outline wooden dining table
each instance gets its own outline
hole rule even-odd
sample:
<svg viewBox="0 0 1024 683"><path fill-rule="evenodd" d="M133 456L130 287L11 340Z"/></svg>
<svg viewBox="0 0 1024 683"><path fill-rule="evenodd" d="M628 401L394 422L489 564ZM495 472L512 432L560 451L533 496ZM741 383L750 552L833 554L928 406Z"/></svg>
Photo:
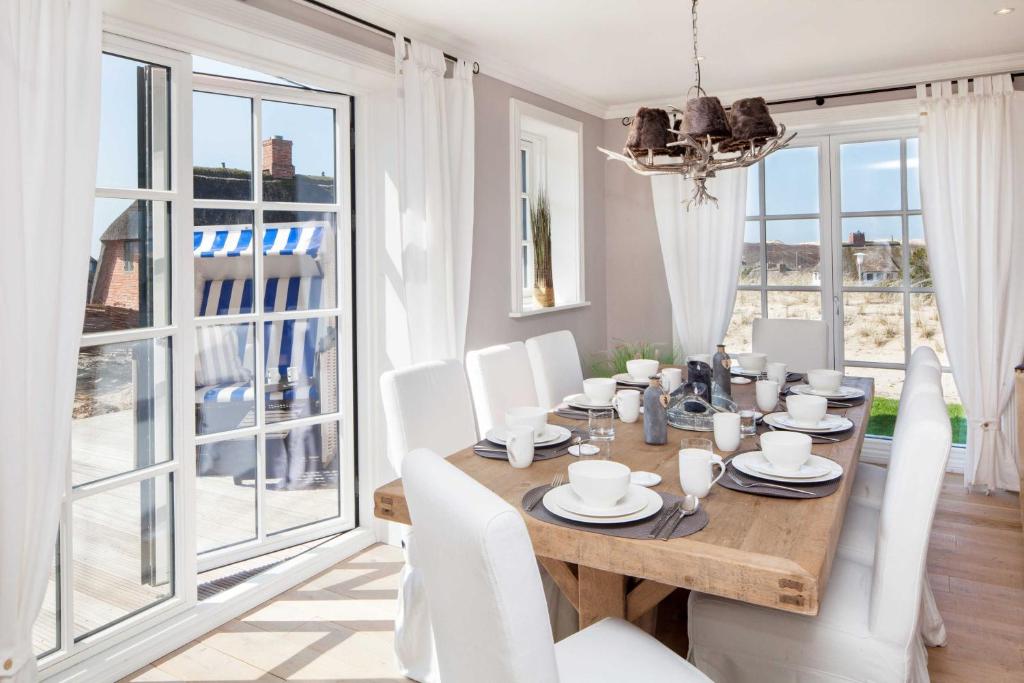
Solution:
<svg viewBox="0 0 1024 683"><path fill-rule="evenodd" d="M546 483L576 459L570 455L536 462L526 469L513 469L505 461L483 458L473 452L472 444L448 457L449 461L521 511L538 559L578 611L581 629L606 617L621 617L639 624L650 619L654 607L678 587L790 612L816 616L828 581L868 421L873 394L873 379L846 377L843 384L865 390L865 401L848 408L829 409L830 413L847 416L854 424L851 438L832 444L815 444L811 452L839 463L845 470L836 494L816 499L789 499L760 496L716 486L701 502L710 517L706 528L689 536L670 540L621 538L539 521L521 508L523 494ZM669 428L669 439L665 445L648 445L643 440L642 418L631 425L617 420L611 458L636 469L658 473L663 480L653 489L681 496L677 454L680 440L700 433ZM412 524L400 478L375 490L375 516L384 520ZM754 407L754 384L732 385L733 396L741 408ZM550 423L586 428L586 422L550 415ZM744 438L739 451L754 449L754 438Z"/></svg>

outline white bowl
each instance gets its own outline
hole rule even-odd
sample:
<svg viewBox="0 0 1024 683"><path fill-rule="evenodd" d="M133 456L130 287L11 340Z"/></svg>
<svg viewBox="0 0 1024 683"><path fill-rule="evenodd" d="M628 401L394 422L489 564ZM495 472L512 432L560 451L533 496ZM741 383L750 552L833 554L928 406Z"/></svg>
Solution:
<svg viewBox="0 0 1024 683"><path fill-rule="evenodd" d="M737 356L743 371L754 373L760 373L764 371L767 363L767 355L763 353L744 353Z"/></svg>
<svg viewBox="0 0 1024 683"><path fill-rule="evenodd" d="M540 438L546 430L548 413L545 409L538 407L514 407L508 409L505 414L505 423L508 428L520 425L527 425L533 428L534 432L535 438Z"/></svg>
<svg viewBox="0 0 1024 683"><path fill-rule="evenodd" d="M568 467L569 480L574 492L588 505L595 507L610 507L614 505L626 495L630 481L630 469L625 464L607 460L590 460L571 463Z"/></svg>
<svg viewBox="0 0 1024 683"><path fill-rule="evenodd" d="M583 390L588 399L595 404L609 403L615 394L616 390L616 380L609 378L590 378L583 381Z"/></svg>
<svg viewBox="0 0 1024 683"><path fill-rule="evenodd" d="M634 359L626 362L627 373L634 379L639 381L648 379L652 376L657 374L659 367L659 361L650 359Z"/></svg>
<svg viewBox="0 0 1024 683"><path fill-rule="evenodd" d="M815 391L829 392L834 393L838 391L841 385L843 373L839 371L830 369L815 369L808 371L807 376L808 383Z"/></svg>
<svg viewBox="0 0 1024 683"><path fill-rule="evenodd" d="M789 395L786 400L787 412L796 425L802 427L816 427L825 416L827 412L828 402L824 397L804 394Z"/></svg>
<svg viewBox="0 0 1024 683"><path fill-rule="evenodd" d="M782 473L798 471L802 465L810 459L812 441L809 435L795 432L776 431L763 433L760 438L762 453L777 472Z"/></svg>

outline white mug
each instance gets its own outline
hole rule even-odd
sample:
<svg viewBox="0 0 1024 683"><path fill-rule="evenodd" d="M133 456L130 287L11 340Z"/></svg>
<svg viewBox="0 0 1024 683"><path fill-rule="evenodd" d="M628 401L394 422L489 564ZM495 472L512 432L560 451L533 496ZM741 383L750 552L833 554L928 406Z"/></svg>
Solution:
<svg viewBox="0 0 1024 683"><path fill-rule="evenodd" d="M773 380L758 380L755 386L756 402L760 411L766 414L774 411L779 401L779 383Z"/></svg>
<svg viewBox="0 0 1024 683"><path fill-rule="evenodd" d="M640 400L641 395L639 391L628 389L618 391L612 400L612 405L616 410L621 421L625 423L631 423L636 421L639 416Z"/></svg>
<svg viewBox="0 0 1024 683"><path fill-rule="evenodd" d="M771 362L767 364L766 369L767 379L775 381L779 384L780 387L786 383L787 375L787 368L785 363L781 362Z"/></svg>
<svg viewBox="0 0 1024 683"><path fill-rule="evenodd" d="M513 468L522 469L530 466L534 458L535 451L534 446L534 431L532 427L526 424L509 427L506 439L506 448L509 462Z"/></svg>
<svg viewBox="0 0 1024 683"><path fill-rule="evenodd" d="M661 373L662 377L662 385L665 390L670 393L680 386L682 383L682 368L663 368Z"/></svg>
<svg viewBox="0 0 1024 683"><path fill-rule="evenodd" d="M737 413L721 412L713 415L713 428L716 445L720 451L727 452L735 451L739 446L741 441L740 424L740 415Z"/></svg>
<svg viewBox="0 0 1024 683"><path fill-rule="evenodd" d="M702 498L708 495L712 487L721 477L725 471L725 466L720 456L713 453L709 450L698 448L684 448L679 451L679 470L681 487L686 494ZM712 476L712 468L716 465L720 468L717 476Z"/></svg>

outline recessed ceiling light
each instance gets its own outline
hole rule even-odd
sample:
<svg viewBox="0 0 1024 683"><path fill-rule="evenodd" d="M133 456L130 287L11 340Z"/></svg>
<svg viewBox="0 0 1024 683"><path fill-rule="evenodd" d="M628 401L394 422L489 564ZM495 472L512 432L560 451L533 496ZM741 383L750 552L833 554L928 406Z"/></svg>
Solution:
<svg viewBox="0 0 1024 683"><path fill-rule="evenodd" d="M1010 7L1005 7L995 11L994 14L1002 16L1008 15L1014 12L1016 8Z"/></svg>

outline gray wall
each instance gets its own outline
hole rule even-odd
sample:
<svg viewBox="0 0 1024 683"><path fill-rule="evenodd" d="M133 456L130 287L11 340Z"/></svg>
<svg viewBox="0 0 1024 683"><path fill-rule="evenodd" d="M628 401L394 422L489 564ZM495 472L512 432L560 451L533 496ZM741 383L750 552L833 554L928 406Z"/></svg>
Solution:
<svg viewBox="0 0 1024 683"><path fill-rule="evenodd" d="M564 329L572 330L587 366L593 355L606 349L606 316L605 181L603 156L595 148L602 143L604 121L482 74L473 78L476 115L476 153L475 222L471 297L467 335L467 350ZM526 102L583 122L583 158L586 297L592 304L587 307L518 318L509 318L511 280L509 246L511 223L509 126L511 98Z"/></svg>
<svg viewBox="0 0 1024 683"><path fill-rule="evenodd" d="M665 273L655 219L649 178L635 174L620 162L606 162L604 184L605 193L604 204L606 231L607 342L608 348L621 341L644 341L670 346L672 340L670 304ZM618 119L603 121L604 137L603 147L618 152L623 148L627 130Z"/></svg>

